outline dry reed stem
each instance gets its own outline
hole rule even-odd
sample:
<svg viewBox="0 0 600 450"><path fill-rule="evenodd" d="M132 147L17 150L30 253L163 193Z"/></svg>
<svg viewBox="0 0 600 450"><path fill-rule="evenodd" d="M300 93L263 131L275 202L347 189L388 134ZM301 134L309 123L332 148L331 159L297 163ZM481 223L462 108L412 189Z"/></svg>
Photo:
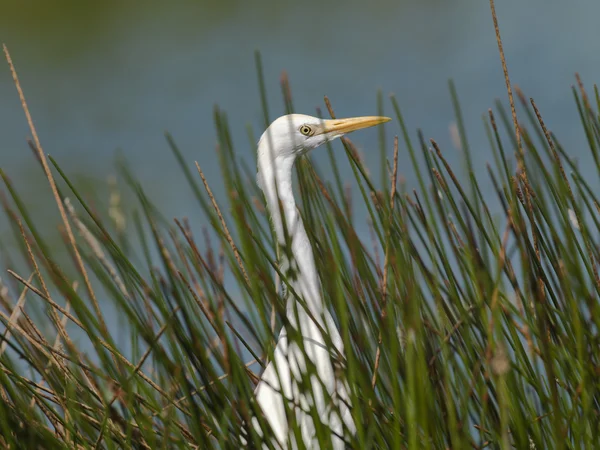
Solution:
<svg viewBox="0 0 600 450"><path fill-rule="evenodd" d="M249 278L243 266L242 261L237 248L230 233L216 201L209 186L197 160L195 163L208 195L211 201L220 221L227 239L234 253L235 258L241 271L248 286L250 286Z"/></svg>
<svg viewBox="0 0 600 450"><path fill-rule="evenodd" d="M514 100L505 57L495 8L494 0L490 0L490 6L495 32L498 47L506 85L511 111L517 144L518 151L519 179L520 177L527 188L529 183L528 183L524 159L524 154L521 137L520 128L518 122ZM534 246L539 261L539 253L536 229L532 227L532 233L534 242ZM532 214L531 199L530 200L531 189L526 189L526 201L530 214ZM544 287L540 276L538 281L543 297L544 295Z"/></svg>
<svg viewBox="0 0 600 450"><path fill-rule="evenodd" d="M593 110L590 103L588 96L581 78L579 73L575 73L576 80L582 96L585 108L589 115Z"/></svg>
<svg viewBox="0 0 600 450"><path fill-rule="evenodd" d="M48 302L66 316L83 330L85 331L83 324L66 310L52 300L45 297L43 293L33 286L20 276L11 270L7 271L19 281L39 296ZM98 342L113 355L126 364L130 369L135 369L135 366L125 357L106 342L98 338ZM141 371L138 371L139 376L158 392L166 398L168 398L168 394L159 387L155 382ZM51 351L66 359L75 363L84 369L91 370L91 368L87 366L80 361L75 361L68 355L51 349Z"/></svg>
<svg viewBox="0 0 600 450"><path fill-rule="evenodd" d="M382 325L387 315L386 309L387 297L387 281L389 268L390 239L394 213L396 186L398 163L398 136L395 136L394 143L394 154L393 171L391 183L390 204L390 210L388 224L384 262L382 285L382 294L381 317ZM382 333L380 329L378 339L378 343L373 371L372 386L374 389L377 379L377 374L380 362L381 353Z"/></svg>
<svg viewBox="0 0 600 450"><path fill-rule="evenodd" d="M85 331L85 329L82 323L68 311L55 302L50 298L46 297L44 293L43 293L38 289L22 277L15 272L10 269L6 271L18 281L29 288L33 292L41 298L47 302L54 308L60 312L65 315L74 323L80 328Z"/></svg>
<svg viewBox="0 0 600 450"><path fill-rule="evenodd" d="M104 335L107 336L108 332L94 292L77 245L63 205L58 193L57 187L44 152L27 105L25 98L16 70L7 47L4 43L3 48L24 112L40 159L45 173L47 177L58 208L70 242L74 252L78 267L84 279L85 284L93 304L99 322Z"/></svg>
<svg viewBox="0 0 600 450"><path fill-rule="evenodd" d="M153 349L150 345L144 353L132 371L132 373L128 375L128 379L130 379L134 376L140 371L141 367L149 356ZM170 317L166 322L160 329L153 340L157 343L158 341L169 325ZM117 392L109 402L107 406L111 406L118 397L119 399L119 393ZM172 312L172 317L181 309L178 305Z"/></svg>
<svg viewBox="0 0 600 450"><path fill-rule="evenodd" d="M281 74L280 78L280 82L282 89L283 94L285 103L291 105L292 105L292 97L290 84L289 79L289 77L286 71L284 69Z"/></svg>
<svg viewBox="0 0 600 450"><path fill-rule="evenodd" d="M207 228L208 227L202 227L202 230L205 243L206 251L206 260L209 265L209 269L212 273L216 273L217 269L216 270L217 265L216 264L212 242L211 237ZM189 226L188 229L189 232Z"/></svg>
<svg viewBox="0 0 600 450"><path fill-rule="evenodd" d="M66 379L70 379L74 380L74 376L70 374L68 368L55 355L59 350L56 344L51 349L58 351L56 352L51 352L52 357L47 363L45 371L47 373L49 368L54 364L56 366ZM49 344L39 331L29 316L22 310L23 317L29 326L37 335L38 342L49 348ZM69 410L66 404L60 397L56 395L56 400L65 413L65 421L70 422L70 415ZM35 394L30 401L31 406L32 408L37 401L39 407L45 414L51 410L45 410L44 405L41 405ZM60 421L54 421L49 417L48 417L57 429L57 430L62 436L65 432L64 428L60 423ZM69 438L70 434L67 428L66 432L65 439ZM58 340L61 334L57 331L57 338ZM41 382L45 382L43 378ZM39 394L38 395L43 396L43 394Z"/></svg>
<svg viewBox="0 0 600 450"><path fill-rule="evenodd" d="M210 310L207 306L205 302L200 298L198 296L187 280L184 275L181 271L177 271L178 275L181 280L186 286L197 304L204 315L213 328L217 331L218 327L215 321L215 315ZM220 340L222 339L219 335L218 338Z"/></svg>
<svg viewBox="0 0 600 450"><path fill-rule="evenodd" d="M19 382L29 385L41 391L49 396L54 396L58 394L48 388L44 387L41 383L39 384L14 372L10 370L4 366L0 366L0 370L6 374L10 376Z"/></svg>
<svg viewBox="0 0 600 450"><path fill-rule="evenodd" d="M188 244L192 250L194 255L207 271L208 263L204 259L200 253L198 249L194 239L187 222L184 222L185 226L177 219L174 219L174 221L178 227L185 238ZM205 308L208 303L204 291L200 285L197 281L195 277L193 277L192 280L194 282L194 286Z"/></svg>
<svg viewBox="0 0 600 450"><path fill-rule="evenodd" d="M378 278L383 276L382 268L380 262L379 246L377 240L377 236L376 236L373 224L370 220L368 223L369 234L371 239L371 243L373 252L373 258L375 261L375 267Z"/></svg>
<svg viewBox="0 0 600 450"><path fill-rule="evenodd" d="M211 325L218 334L210 347L206 350L212 353L219 343L223 346L227 367L229 364L229 356L223 333L219 333L219 328L215 320L215 314L209 310L208 303L203 291L198 284L196 287L198 295L194 291L182 272L177 270L180 279L186 286L201 310ZM202 257L197 248L189 229L183 227L179 220L175 219L175 222L186 239L196 257L200 262L205 270L218 280L222 285L224 281L224 269L225 265L223 248L221 247L219 255L219 267L217 268L212 257L212 250L208 234L205 234L206 241L206 245L209 250L209 258L212 262L208 262ZM219 299L219 304L222 310L224 302ZM221 310L220 319L224 323Z"/></svg>
<svg viewBox="0 0 600 450"><path fill-rule="evenodd" d="M28 255L34 268L34 272L39 280L43 291L46 296L50 297L49 291L46 285L45 280L40 273L38 265L36 260L33 254L30 243L24 228L21 221L17 217L16 220L19 227L20 232L26 247Z"/></svg>
<svg viewBox="0 0 600 450"><path fill-rule="evenodd" d="M177 238L175 230L170 228L169 233L179 255L179 257L184 266L188 276L189 277L194 288L198 291L200 287L195 273L193 271L188 258L182 246L182 242Z"/></svg>
<svg viewBox="0 0 600 450"><path fill-rule="evenodd" d="M61 335L59 331L57 333L53 347L56 350L60 350ZM61 320L60 325L63 329L66 325L68 319L64 314ZM32 397L31 403L29 404L32 409L36 401L35 397ZM41 389L45 382L43 378L37 388ZM52 363L49 361L46 367L46 371L51 367ZM70 303L66 302L66 309L69 310L70 308ZM47 390L48 392L52 392L53 393L55 392ZM67 429L67 436L69 432ZM66 413L68 411L65 409Z"/></svg>
<svg viewBox="0 0 600 450"><path fill-rule="evenodd" d="M9 324L8 324L4 335L2 338L2 342L0 345L0 358L5 350L7 346L11 335L10 328L11 325L17 323L20 317L23 306L24 307L26 299L26 294L28 290L28 286L24 286L15 306L13 309L9 318ZM30 283L34 275L34 272L27 278Z"/></svg>
<svg viewBox="0 0 600 450"><path fill-rule="evenodd" d="M141 378L149 384L153 388L163 396L168 399L168 394L150 378L143 372L137 368L137 372ZM104 345L107 350L116 356L122 361L131 369L136 371L136 367L126 358L121 354L110 347L106 345Z"/></svg>
<svg viewBox="0 0 600 450"><path fill-rule="evenodd" d="M465 244L458 232L454 223L450 220L448 220L447 223L452 233L452 235L456 241L454 245L458 245L458 248L465 248Z"/></svg>
<svg viewBox="0 0 600 450"><path fill-rule="evenodd" d="M453 182L456 187L460 189L461 185L458 179L454 173L450 165L446 159L443 155L439 146L434 139L429 139L438 157L442 162L443 165ZM438 175L436 177L440 183L442 188L443 188L448 192L447 187L440 175L437 169L432 169L433 173Z"/></svg>
<svg viewBox="0 0 600 450"><path fill-rule="evenodd" d="M54 360L58 367L61 367L56 358L57 355L68 360L72 360L72 358L64 353L57 350L52 349L48 343L43 341L40 342L17 323L10 322L10 318L0 310L0 316L7 324L7 330L12 330L16 331L34 346L38 350L50 360ZM24 316L29 324L31 324L30 320L21 308L22 315Z"/></svg>
<svg viewBox="0 0 600 450"><path fill-rule="evenodd" d="M49 291L47 287L43 276L42 276L32 250L31 245L21 221L17 218L17 222L23 239L26 246L27 252L35 271L35 273L41 284L43 291L47 298L51 298ZM50 311L51 317L57 329L58 334L62 336L67 344L72 348L74 348L74 346L66 331L65 326L61 324L61 322L55 309L51 307ZM28 283L32 283L30 279Z"/></svg>
<svg viewBox="0 0 600 450"><path fill-rule="evenodd" d="M512 118L515 129L517 144L519 155L519 161L521 170L525 170L523 158L524 157L521 139L520 128L518 123L515 105L507 66L501 38L495 7L494 0L490 0L491 13L493 21L497 43L500 55L501 62L511 109Z"/></svg>
<svg viewBox="0 0 600 450"><path fill-rule="evenodd" d="M187 399L191 396L195 395L202 391L207 389L210 386L214 384L218 381L221 381L225 379L229 376L229 373L225 373L209 383L198 388L191 392L189 396L187 395L180 398L174 401L169 405L159 412L153 413L153 417L163 412L172 406L176 406L180 403ZM245 367L248 368L255 363L260 362L256 359L252 359L252 360L245 363Z"/></svg>
<svg viewBox="0 0 600 450"><path fill-rule="evenodd" d="M531 189L528 182L526 172L520 131L505 58L495 9L494 0L490 0L490 7L499 51L511 108L512 117L516 135L518 151L519 167L519 177L523 183L526 191L526 201L528 205L529 212L529 217L532 223L532 228L531 232L534 240L534 246L539 263L539 250L537 247L537 229L533 221L533 210L531 202ZM556 386L553 366L551 360L548 338L542 340L542 347L544 355L542 358L550 380L550 386L552 406L555 411L553 415L554 429L554 436L558 437L564 432L558 431L564 428L560 422L559 411L558 394ZM545 302L545 292L543 280L540 273L538 276L538 284L541 302ZM543 309L544 313L538 318L542 333L546 333L547 327L545 315L546 311ZM558 440L559 448L564 448L563 441Z"/></svg>
<svg viewBox="0 0 600 450"><path fill-rule="evenodd" d="M538 120L558 166L562 177L567 187L569 195L578 223L583 226L583 222L569 182L557 151L549 131L546 126L536 105L533 99L531 97L530 101ZM584 238L583 240L591 262L594 279L596 284L596 288L600 291L600 279L592 249L590 245L589 240ZM577 81L581 83L579 76ZM583 93L583 86L581 86L582 91Z"/></svg>
<svg viewBox="0 0 600 450"><path fill-rule="evenodd" d="M125 298L129 300L130 297L124 284L114 267L107 258L100 244L95 236L90 231L84 223L78 217L74 207L67 196L64 200L64 204L66 208L81 236L86 242L96 257L104 267L119 289Z"/></svg>
<svg viewBox="0 0 600 450"><path fill-rule="evenodd" d="M459 329L465 322L465 318L460 318L455 324L448 333L444 336L442 340L444 344L448 344L451 338ZM441 352L442 352L442 346L440 346L435 352L428 362L428 366L431 368ZM475 305L470 305L465 312L468 313L472 312L475 308ZM442 337L436 329L432 327L432 331L433 331L441 337Z"/></svg>
<svg viewBox="0 0 600 450"><path fill-rule="evenodd" d="M492 346L493 343L492 338L494 323L494 316L497 306L499 294L499 286L497 285L494 289L490 306L491 315L487 330L489 343L486 348L486 361L489 365L491 360L493 351ZM505 228L497 261L498 261L498 266L500 272L505 265L506 259L506 252L511 225L509 221Z"/></svg>
<svg viewBox="0 0 600 450"><path fill-rule="evenodd" d="M214 315L209 308L209 303L203 290L198 286L196 291L193 290L191 286L187 281L184 275L179 271L177 271L181 280L185 283L197 304L211 325L216 328L214 321ZM177 219L175 222L184 235L194 254L203 267L208 272L213 273L208 262L201 256L191 235L188 230L185 229Z"/></svg>

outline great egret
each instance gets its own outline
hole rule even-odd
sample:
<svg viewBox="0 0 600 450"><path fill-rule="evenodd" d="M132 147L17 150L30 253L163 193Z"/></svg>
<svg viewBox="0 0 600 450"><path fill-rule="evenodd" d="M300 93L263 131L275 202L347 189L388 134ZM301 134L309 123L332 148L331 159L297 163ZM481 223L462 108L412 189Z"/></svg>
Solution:
<svg viewBox="0 0 600 450"><path fill-rule="evenodd" d="M291 246L291 261L286 251L281 251L281 272L290 276L288 282L297 296L288 294L286 311L288 323L301 333L305 354L295 342L288 343L285 327L281 332L274 351L274 357L264 371L255 391L257 401L274 432L279 445L286 449L289 441L295 449L296 442L290 434L284 406L284 397L294 411L302 433L303 444L308 448L319 448L313 421L308 412L311 406L316 408L321 422L329 427L332 433L332 443L327 448L344 449L343 435L345 426L353 434L355 426L349 410L349 398L345 381L336 379L330 353L321 329L325 330L338 352L343 355L343 342L331 315L322 301L320 285L311 246L295 203L292 187L292 168L297 157L327 142L353 131L387 122L391 118L374 116L331 120L325 120L305 115L291 114L277 118L264 132L258 143L258 167L257 182L264 194L274 230L280 245ZM306 368L305 353L315 366L318 379L311 379L312 395L304 395L297 384ZM332 408L328 399L333 399L336 405ZM253 418L254 427L258 427L257 418ZM296 300L302 298L304 305ZM328 395L323 392L324 387Z"/></svg>

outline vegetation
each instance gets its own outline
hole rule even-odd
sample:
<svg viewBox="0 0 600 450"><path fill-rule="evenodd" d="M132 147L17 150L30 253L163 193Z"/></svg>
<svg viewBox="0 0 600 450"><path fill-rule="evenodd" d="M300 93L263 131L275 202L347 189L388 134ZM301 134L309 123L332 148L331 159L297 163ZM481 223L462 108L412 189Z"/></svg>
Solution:
<svg viewBox="0 0 600 450"><path fill-rule="evenodd" d="M511 117L499 101L483 119L494 161L485 173L474 173L456 91L450 86L467 173L465 180L458 177L435 141L406 129L397 99L390 97L392 114L403 131L388 161L389 149L382 145L380 176L372 177L348 138L327 149L333 170L325 175L306 158L297 163L298 193L303 220L313 243L325 298L339 323L347 354L343 371L348 379L357 433L347 444L352 448L519 448L593 448L600 439L600 291L599 260L600 202L569 152L548 129L534 103L518 92L525 119L516 132ZM211 226L200 234L201 225L163 217L125 163L118 166L121 189L133 192L137 202L108 210L94 210L52 158L46 158L36 136L32 144L47 172L63 215L64 242L73 257L72 265L57 262L42 234L45 224L33 221L11 180L2 172L5 189L1 201L23 254L9 256L9 281L0 288L2 331L0 342L0 444L6 448L234 448L244 427L257 447L262 440L247 423L258 412L252 390L286 316L281 286L287 285L277 268L277 252L252 166L232 148L226 115L217 109L214 116L219 138L218 155L228 199L218 205L199 168L192 170L169 134L166 139ZM600 172L600 93L596 87L590 97L581 83L573 92L593 160ZM398 152L409 152L420 189L409 192L396 183ZM351 192L336 170L338 158L348 159L357 189ZM117 329L106 325L106 308L112 308L126 325ZM491 180L495 197L483 197L480 180ZM287 111L294 110L286 79L282 84ZM133 224L134 232L123 233L123 216ZM263 106L265 90L257 57ZM358 232L368 222L371 235ZM264 106L265 127L271 118Z"/></svg>

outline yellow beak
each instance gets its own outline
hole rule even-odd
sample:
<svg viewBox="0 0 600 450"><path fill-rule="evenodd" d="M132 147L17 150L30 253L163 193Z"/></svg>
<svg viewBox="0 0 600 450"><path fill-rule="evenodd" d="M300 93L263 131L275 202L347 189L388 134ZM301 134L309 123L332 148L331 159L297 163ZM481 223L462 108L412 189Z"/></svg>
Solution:
<svg viewBox="0 0 600 450"><path fill-rule="evenodd" d="M321 133L331 133L340 135L361 129L370 127L391 121L390 117L374 116L365 116L363 117L358 117L342 119L326 120L323 121L323 127Z"/></svg>

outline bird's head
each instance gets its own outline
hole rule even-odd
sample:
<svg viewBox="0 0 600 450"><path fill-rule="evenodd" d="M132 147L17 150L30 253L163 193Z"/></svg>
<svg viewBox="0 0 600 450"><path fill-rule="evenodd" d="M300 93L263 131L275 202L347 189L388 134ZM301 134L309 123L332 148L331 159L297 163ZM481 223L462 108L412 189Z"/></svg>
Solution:
<svg viewBox="0 0 600 450"><path fill-rule="evenodd" d="M266 152L270 159L276 159L280 157L294 157L300 155L334 139L356 130L371 127L392 120L387 117L369 116L340 119L326 120L302 114L288 114L275 119L263 134L259 142L259 152Z"/></svg>

